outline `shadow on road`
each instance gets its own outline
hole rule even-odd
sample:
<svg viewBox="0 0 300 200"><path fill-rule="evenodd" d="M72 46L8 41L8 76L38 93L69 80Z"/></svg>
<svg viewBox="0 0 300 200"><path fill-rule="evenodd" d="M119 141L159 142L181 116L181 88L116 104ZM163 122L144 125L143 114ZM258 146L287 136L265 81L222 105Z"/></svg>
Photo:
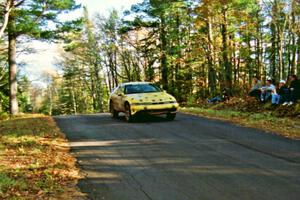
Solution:
<svg viewBox="0 0 300 200"><path fill-rule="evenodd" d="M160 122L167 122L171 120L165 119L167 118L163 115L155 116L156 115L142 114L137 114L134 118L133 122L131 123L142 123L157 122L155 123ZM125 116L124 115L120 115L117 119L118 120L126 122Z"/></svg>

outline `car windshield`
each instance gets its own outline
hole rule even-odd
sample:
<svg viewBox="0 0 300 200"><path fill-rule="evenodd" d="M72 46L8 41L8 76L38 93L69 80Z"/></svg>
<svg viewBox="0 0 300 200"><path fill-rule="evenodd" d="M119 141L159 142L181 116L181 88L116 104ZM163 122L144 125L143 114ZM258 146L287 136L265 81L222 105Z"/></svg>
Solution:
<svg viewBox="0 0 300 200"><path fill-rule="evenodd" d="M150 84L138 84L134 85L126 85L125 88L125 94L129 94L142 93L148 93L161 92L161 89L158 87L154 85Z"/></svg>

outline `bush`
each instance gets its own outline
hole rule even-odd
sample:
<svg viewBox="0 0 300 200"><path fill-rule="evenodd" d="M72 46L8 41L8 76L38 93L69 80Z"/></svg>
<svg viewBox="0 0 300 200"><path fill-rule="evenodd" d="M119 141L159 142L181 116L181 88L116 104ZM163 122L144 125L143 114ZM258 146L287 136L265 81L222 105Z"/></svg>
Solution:
<svg viewBox="0 0 300 200"><path fill-rule="evenodd" d="M189 95L187 98L187 106L195 106L197 101L196 102L196 98L195 95Z"/></svg>
<svg viewBox="0 0 300 200"><path fill-rule="evenodd" d="M10 118L8 117L10 117L8 113L4 112L2 113L0 113L0 120L6 120Z"/></svg>

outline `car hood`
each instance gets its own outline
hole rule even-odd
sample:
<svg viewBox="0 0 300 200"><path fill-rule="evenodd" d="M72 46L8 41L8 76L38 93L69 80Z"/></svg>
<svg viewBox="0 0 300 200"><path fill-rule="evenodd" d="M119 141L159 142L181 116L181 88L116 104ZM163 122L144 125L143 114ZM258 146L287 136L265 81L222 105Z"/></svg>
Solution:
<svg viewBox="0 0 300 200"><path fill-rule="evenodd" d="M128 94L126 95L129 102L130 101L132 103L146 103L163 102L176 102L176 99L171 95L167 93L163 92L157 92L155 93L144 93L132 94Z"/></svg>

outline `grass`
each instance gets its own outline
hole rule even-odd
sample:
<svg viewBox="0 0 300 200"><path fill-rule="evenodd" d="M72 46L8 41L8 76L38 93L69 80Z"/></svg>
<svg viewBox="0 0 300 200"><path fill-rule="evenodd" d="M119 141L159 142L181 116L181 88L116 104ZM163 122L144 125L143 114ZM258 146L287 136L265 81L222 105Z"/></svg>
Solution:
<svg viewBox="0 0 300 200"><path fill-rule="evenodd" d="M4 174L0 173L0 193L2 193L6 192L9 188L14 187L18 186L17 185L17 184L16 180L15 180L11 178L6 174Z"/></svg>
<svg viewBox="0 0 300 200"><path fill-rule="evenodd" d="M23 115L0 121L0 199L72 199L84 196L76 189L76 183L80 177L79 172L75 165L75 160L70 153L66 140L51 117L40 115Z"/></svg>
<svg viewBox="0 0 300 200"><path fill-rule="evenodd" d="M187 113L197 115L210 118L228 121L247 127L250 127L259 129L264 130L271 133L282 135L282 136L294 139L300 139L300 120L295 118L281 117L277 117L273 115L269 112L257 113L241 111L232 110L228 109L219 109L217 110L212 108L190 107L180 108L180 112Z"/></svg>

